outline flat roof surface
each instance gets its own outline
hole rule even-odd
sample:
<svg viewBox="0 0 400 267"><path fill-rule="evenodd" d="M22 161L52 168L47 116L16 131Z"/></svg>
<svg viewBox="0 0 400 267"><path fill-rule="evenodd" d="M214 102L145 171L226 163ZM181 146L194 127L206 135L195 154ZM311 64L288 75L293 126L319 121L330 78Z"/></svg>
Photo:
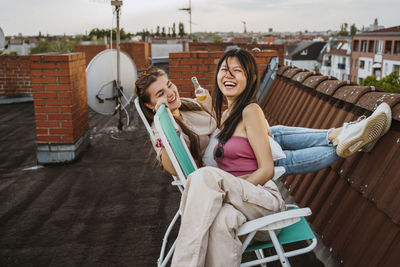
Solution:
<svg viewBox="0 0 400 267"><path fill-rule="evenodd" d="M177 188L170 185L171 177L160 169L155 161L155 155L145 129L138 117L134 108L131 108L131 126L119 135L116 131L117 117L100 115L90 111L89 116L91 145L80 158L71 163L45 166L37 169L33 102L0 106L0 266L155 266L158 258L164 232L179 207L180 194ZM290 259L292 266L323 266L312 253ZM249 259L256 257L252 253L244 257ZM280 266L278 261L270 266ZM178 232L175 228L173 236Z"/></svg>

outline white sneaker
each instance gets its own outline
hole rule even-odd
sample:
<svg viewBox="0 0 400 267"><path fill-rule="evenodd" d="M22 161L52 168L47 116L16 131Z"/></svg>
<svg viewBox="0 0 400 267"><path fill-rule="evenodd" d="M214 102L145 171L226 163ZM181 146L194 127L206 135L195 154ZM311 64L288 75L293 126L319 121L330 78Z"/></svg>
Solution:
<svg viewBox="0 0 400 267"><path fill-rule="evenodd" d="M344 123L341 133L337 136L332 145L336 145L336 151L339 156L344 158L350 156L356 152L369 143L376 141L382 136L386 126L388 120L388 116L386 112L387 108L385 107L386 103L383 103L376 109L371 116L365 119L361 118L357 121L348 123Z"/></svg>
<svg viewBox="0 0 400 267"><path fill-rule="evenodd" d="M384 130L378 138L378 139L367 144L361 148L361 151L365 152L369 152L372 150L379 139L388 132L391 126L392 118L391 110L390 106L386 103L383 102L378 106L374 112L378 112L378 113L382 111L386 114L386 121Z"/></svg>

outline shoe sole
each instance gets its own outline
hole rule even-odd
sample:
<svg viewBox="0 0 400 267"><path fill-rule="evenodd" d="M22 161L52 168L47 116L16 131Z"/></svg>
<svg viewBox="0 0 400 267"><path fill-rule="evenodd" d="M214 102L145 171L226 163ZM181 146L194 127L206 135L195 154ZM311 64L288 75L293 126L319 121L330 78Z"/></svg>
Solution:
<svg viewBox="0 0 400 267"><path fill-rule="evenodd" d="M385 125L385 129L384 130L381 134L378 139L365 145L365 146L361 148L361 151L366 152L370 152L372 150L379 139L381 137L386 134L389 130L391 126L392 116L390 111L389 114L387 114L385 113L387 117ZM388 105L389 109L391 108Z"/></svg>
<svg viewBox="0 0 400 267"><path fill-rule="evenodd" d="M345 158L350 156L357 152L361 148L367 144L376 140L379 138L385 127L385 123L387 119L387 115L383 112L378 114L373 118L365 124L361 132L358 136L353 137L338 143L336 150L339 157Z"/></svg>

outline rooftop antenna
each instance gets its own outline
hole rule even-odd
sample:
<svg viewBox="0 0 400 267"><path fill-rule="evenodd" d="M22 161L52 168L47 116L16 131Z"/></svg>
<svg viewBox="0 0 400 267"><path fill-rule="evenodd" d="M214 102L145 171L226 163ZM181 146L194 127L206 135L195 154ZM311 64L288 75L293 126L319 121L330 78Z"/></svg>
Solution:
<svg viewBox="0 0 400 267"><path fill-rule="evenodd" d="M246 22L244 21L242 21L244 28L244 33L246 34L247 33L246 26Z"/></svg>
<svg viewBox="0 0 400 267"><path fill-rule="evenodd" d="M110 2L112 6L115 6L116 18L117 25L116 26L116 40L117 60L117 76L116 85L117 89L120 89L121 84L120 83L120 30L119 26L120 14L120 9L122 5L122 1L118 0L114 0ZM121 114L118 115L121 117ZM122 129L122 124L121 127Z"/></svg>
<svg viewBox="0 0 400 267"><path fill-rule="evenodd" d="M116 49L112 49L112 46L108 49L101 52L94 57L88 65L86 69L87 79L88 101L89 106L98 113L106 115L115 115L117 112L119 117L118 128L121 132L123 126L122 119L122 112L125 111L127 118L127 123L129 126L129 115L126 109L133 97L133 86L137 77L137 73L135 65L131 58L125 53L120 51L120 29L119 25L120 13L122 2L121 0L112 0L110 4L114 7L114 12L116 15Z"/></svg>
<svg viewBox="0 0 400 267"><path fill-rule="evenodd" d="M187 11L189 15L190 33L190 36L192 36L192 21L191 10L192 12L191 5L191 0L189 0L189 7L187 8L180 8L177 10L186 11Z"/></svg>

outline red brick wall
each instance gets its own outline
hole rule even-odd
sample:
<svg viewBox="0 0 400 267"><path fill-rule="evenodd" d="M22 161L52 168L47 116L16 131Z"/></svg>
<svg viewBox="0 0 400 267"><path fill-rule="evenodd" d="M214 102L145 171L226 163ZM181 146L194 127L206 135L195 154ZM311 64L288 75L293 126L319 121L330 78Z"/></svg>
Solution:
<svg viewBox="0 0 400 267"><path fill-rule="evenodd" d="M88 65L93 58L95 56L102 51L108 48L107 47L106 45L76 45L74 49L76 53L77 52L81 52L85 53L85 58L86 66Z"/></svg>
<svg viewBox="0 0 400 267"><path fill-rule="evenodd" d="M224 53L223 51L218 52L201 51L191 52L169 53L169 77L174 84L176 84L182 97L194 97L194 89L191 81L191 77L196 76L203 87L209 90L212 90L214 86L214 78L217 64L219 59ZM277 57L277 51L263 51L261 52L252 53L254 56L258 65L260 76L266 67L272 57Z"/></svg>
<svg viewBox="0 0 400 267"><path fill-rule="evenodd" d="M279 45L263 44L247 44L227 43L189 43L189 51L225 51L226 47L236 45L242 48L250 50L254 48L259 48L262 50L275 50L278 52L279 62L280 65L284 65L284 46L283 44Z"/></svg>
<svg viewBox="0 0 400 267"><path fill-rule="evenodd" d="M125 42L120 44L120 50L128 54L133 60L135 64L138 71L142 71L146 69L149 65L149 59L152 56L151 51L151 43L139 42ZM78 45L74 47L76 52L84 52L86 57L86 66L88 65L95 55L96 55L100 52L108 48L106 45ZM116 44L114 42L113 46Z"/></svg>
<svg viewBox="0 0 400 267"><path fill-rule="evenodd" d="M57 55L48 54L29 56L32 62L31 67L32 85L37 138L37 143L74 143L89 127L88 115L87 94L86 88L85 57L84 53L72 53Z"/></svg>
<svg viewBox="0 0 400 267"><path fill-rule="evenodd" d="M16 96L21 95L28 94L32 92L31 88L30 65L31 64L28 56L0 56L0 96Z"/></svg>
<svg viewBox="0 0 400 267"><path fill-rule="evenodd" d="M132 58L135 63L136 67L138 71L142 71L146 69L149 65L150 61L148 59L152 57L151 50L151 43L139 42L130 42L126 43L121 43L120 45L121 51L125 52Z"/></svg>

